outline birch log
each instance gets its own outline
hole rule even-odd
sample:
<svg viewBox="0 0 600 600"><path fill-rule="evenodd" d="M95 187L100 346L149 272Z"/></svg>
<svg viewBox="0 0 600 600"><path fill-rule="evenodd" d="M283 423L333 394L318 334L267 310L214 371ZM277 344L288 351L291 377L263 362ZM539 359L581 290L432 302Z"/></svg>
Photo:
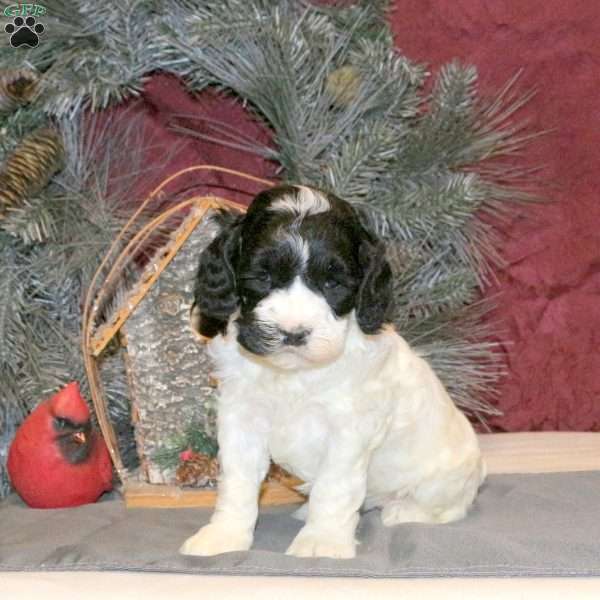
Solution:
<svg viewBox="0 0 600 600"><path fill-rule="evenodd" d="M200 253L217 234L218 226L210 217L215 211L208 212L123 326L127 357L126 362L131 389L132 411L136 441L143 476L149 483L170 484L175 483L175 468L163 469L152 459L156 452L164 447L173 436L183 433L191 423L199 424L210 437L216 437L216 391L211 372L212 367L206 352L206 346L200 342L190 326L190 313L195 275Z"/></svg>

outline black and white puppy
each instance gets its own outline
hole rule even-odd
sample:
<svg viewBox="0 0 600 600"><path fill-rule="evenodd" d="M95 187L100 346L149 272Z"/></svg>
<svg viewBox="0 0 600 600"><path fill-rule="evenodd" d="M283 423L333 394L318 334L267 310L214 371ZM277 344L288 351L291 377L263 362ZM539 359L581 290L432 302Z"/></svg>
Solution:
<svg viewBox="0 0 600 600"><path fill-rule="evenodd" d="M270 458L306 482L302 489L310 498L297 514L306 522L287 550L291 556L355 557L355 532L361 508L381 507L383 524L390 526L405 522L443 523L463 518L486 474L476 437L466 417L457 409L429 365L409 347L388 321L392 292L392 275L382 244L364 229L351 205L336 197L305 186L281 186L258 194L245 215L231 218L200 258L195 294L197 327L202 335L212 338L208 345L221 383L218 411L218 435L221 469L217 505L210 523L184 542L181 553L204 556L250 549L257 517L259 488L268 469Z"/></svg>

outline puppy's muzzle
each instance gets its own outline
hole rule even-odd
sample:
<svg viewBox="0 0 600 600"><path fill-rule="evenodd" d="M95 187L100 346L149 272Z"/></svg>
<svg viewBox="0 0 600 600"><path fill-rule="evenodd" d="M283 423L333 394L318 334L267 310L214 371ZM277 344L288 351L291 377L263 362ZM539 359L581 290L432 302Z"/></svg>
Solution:
<svg viewBox="0 0 600 600"><path fill-rule="evenodd" d="M290 346L301 346L306 344L311 331L310 329L296 329L298 330L290 331L280 330L282 337L282 344Z"/></svg>

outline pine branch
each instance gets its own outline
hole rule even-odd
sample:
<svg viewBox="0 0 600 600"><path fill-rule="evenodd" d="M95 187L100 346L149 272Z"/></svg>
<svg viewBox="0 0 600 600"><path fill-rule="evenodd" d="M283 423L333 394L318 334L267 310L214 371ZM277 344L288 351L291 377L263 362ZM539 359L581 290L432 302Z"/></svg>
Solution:
<svg viewBox="0 0 600 600"><path fill-rule="evenodd" d="M5 219L2 222L2 228L9 233L19 238L26 244L39 243L53 238L56 234L55 223L52 209L48 205L48 199L44 197L39 197L23 201L21 207L9 209Z"/></svg>
<svg viewBox="0 0 600 600"><path fill-rule="evenodd" d="M403 139L402 133L395 132L389 125L381 120L371 124L365 124L356 128L324 162L326 169L325 181L319 182L320 186L330 189L345 199L352 201L360 201L371 195L374 182L385 176L390 164L395 158Z"/></svg>
<svg viewBox="0 0 600 600"><path fill-rule="evenodd" d="M23 421L27 414L27 407L23 400L22 396L17 392L17 385L11 373L3 371L0 367L0 379L3 383L0 392L0 498L4 497L10 493L10 483L8 473L5 466L8 456L8 452L16 431L17 426Z"/></svg>
<svg viewBox="0 0 600 600"><path fill-rule="evenodd" d="M25 277L26 273L19 255L19 250L24 251L5 234L0 231L0 368L0 372L16 374L24 357L23 343L25 326L23 316L26 303Z"/></svg>
<svg viewBox="0 0 600 600"><path fill-rule="evenodd" d="M44 97L44 109L55 116L73 115L81 108L89 106L93 110L103 109L111 104L140 94L146 75L155 68L154 25L155 3L142 0L127 0L117 3L112 2L100 3L81 0L68 8L63 8L58 14L53 10L48 12L53 33L51 44L30 57L31 63L42 69L50 65L41 81L40 98Z"/></svg>

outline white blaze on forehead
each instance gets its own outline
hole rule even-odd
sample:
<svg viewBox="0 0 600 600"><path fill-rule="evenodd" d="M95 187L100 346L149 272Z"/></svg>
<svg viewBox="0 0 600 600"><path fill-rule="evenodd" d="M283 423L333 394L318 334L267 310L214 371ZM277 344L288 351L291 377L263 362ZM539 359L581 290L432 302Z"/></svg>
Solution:
<svg viewBox="0 0 600 600"><path fill-rule="evenodd" d="M298 258L301 270L304 270L308 262L310 254L309 245L307 241L298 233L299 220L295 220L289 227L280 227L275 234L275 240L285 243L289 246L296 257Z"/></svg>
<svg viewBox="0 0 600 600"><path fill-rule="evenodd" d="M331 206L326 197L321 193L306 186L295 186L298 190L297 195L287 195L275 201L270 205L269 209L278 212L289 212L301 218L308 216L322 213L330 210Z"/></svg>
<svg viewBox="0 0 600 600"><path fill-rule="evenodd" d="M306 268L310 255L309 243L294 229L288 229L280 228L275 235L275 240L288 246L298 260L298 266L302 271Z"/></svg>
<svg viewBox="0 0 600 600"><path fill-rule="evenodd" d="M299 259L302 270L304 270L309 259L309 246L306 240L297 233L293 232L288 232L283 236L283 240L291 246L293 252Z"/></svg>
<svg viewBox="0 0 600 600"><path fill-rule="evenodd" d="M285 240L292 248L294 252L301 260L302 269L304 269L309 259L309 247L307 241L301 237L299 230L301 223L305 217L326 212L331 209L330 203L326 197L318 191L306 186L293 186L298 190L298 194L287 194L276 200L270 205L268 210L276 212L291 214L294 218L293 222L287 226L285 232L279 231L277 238L280 240Z"/></svg>

